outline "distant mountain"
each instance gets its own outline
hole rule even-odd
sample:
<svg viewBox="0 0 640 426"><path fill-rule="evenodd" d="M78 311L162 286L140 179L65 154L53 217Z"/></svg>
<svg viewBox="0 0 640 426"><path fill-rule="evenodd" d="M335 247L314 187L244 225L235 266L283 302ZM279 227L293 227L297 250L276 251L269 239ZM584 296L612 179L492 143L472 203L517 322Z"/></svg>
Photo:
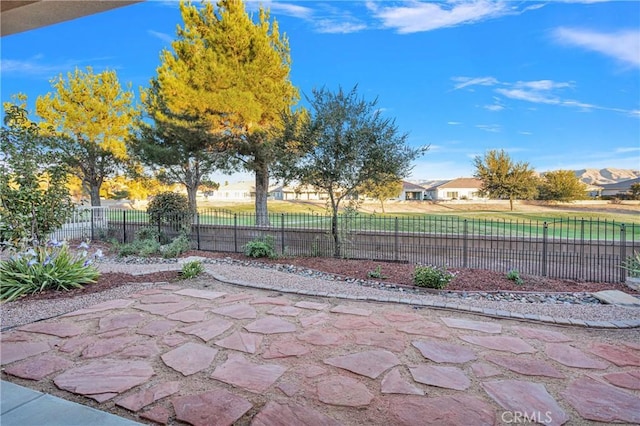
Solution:
<svg viewBox="0 0 640 426"><path fill-rule="evenodd" d="M640 170L605 168L603 169L587 169L575 170L574 172L579 179L587 184L598 185L614 183L636 178L640 178Z"/></svg>

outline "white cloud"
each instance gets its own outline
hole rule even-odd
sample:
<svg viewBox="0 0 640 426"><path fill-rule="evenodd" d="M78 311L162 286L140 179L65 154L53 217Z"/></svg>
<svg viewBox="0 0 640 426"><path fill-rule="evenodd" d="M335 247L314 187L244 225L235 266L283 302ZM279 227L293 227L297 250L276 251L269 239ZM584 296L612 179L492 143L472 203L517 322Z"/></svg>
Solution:
<svg viewBox="0 0 640 426"><path fill-rule="evenodd" d="M542 91L543 90L550 90L558 88L572 87L574 84L567 82L555 82L551 80L538 80L536 81L519 81L514 84L516 87Z"/></svg>
<svg viewBox="0 0 640 426"><path fill-rule="evenodd" d="M174 37L168 34L152 30L148 30L147 33L154 37L155 37L161 40L166 43L170 43L174 41Z"/></svg>
<svg viewBox="0 0 640 426"><path fill-rule="evenodd" d="M471 77L458 76L450 78L458 83L454 85L454 90L458 90L467 87L476 85L487 86L491 86L495 85L499 83L499 81L493 77L477 77L473 78Z"/></svg>
<svg viewBox="0 0 640 426"><path fill-rule="evenodd" d="M517 133L524 135L531 135L534 133L527 131L520 131Z"/></svg>
<svg viewBox="0 0 640 426"><path fill-rule="evenodd" d="M554 30L553 35L557 41L564 44L576 46L603 54L633 67L640 67L640 30L625 30L612 33L607 33L581 29L560 27Z"/></svg>
<svg viewBox="0 0 640 426"><path fill-rule="evenodd" d="M45 63L43 55L39 54L31 58L24 60L17 60L4 58L0 59L0 67L3 75L19 74L23 76L46 77L51 77L71 71L77 67L81 68L91 64L96 70L100 67L95 63L112 59L108 57L101 57L91 58L84 60L70 59L55 63ZM117 69L118 67L110 66L109 69Z"/></svg>
<svg viewBox="0 0 640 426"><path fill-rule="evenodd" d="M319 20L314 20L317 32L324 33L341 34L358 32L367 28L366 24L362 23L354 22L342 22L334 20L328 19L323 19Z"/></svg>
<svg viewBox="0 0 640 426"><path fill-rule="evenodd" d="M463 123L455 121L454 121L450 121L446 123L449 125L459 125Z"/></svg>
<svg viewBox="0 0 640 426"><path fill-rule="evenodd" d="M617 153L623 153L636 152L640 152L640 147L619 147L621 148L616 148L614 152Z"/></svg>
<svg viewBox="0 0 640 426"><path fill-rule="evenodd" d="M533 90L497 88L495 91L500 94L511 99L522 100L535 103L556 104L560 103L559 99L551 96L548 94Z"/></svg>
<svg viewBox="0 0 640 426"><path fill-rule="evenodd" d="M313 15L313 9L295 4L272 1L261 1L260 3L265 9L269 9L273 12L283 15L294 17L302 19L311 19Z"/></svg>
<svg viewBox="0 0 640 426"><path fill-rule="evenodd" d="M509 2L501 1L475 0L463 0L461 1L439 2L427 2L413 1L401 6L395 6L379 7L378 3L368 1L367 5L375 17L382 21L382 25L386 28L391 28L402 34L429 31L437 29L473 23L496 18L507 14L518 13L517 6L513 6Z"/></svg>
<svg viewBox="0 0 640 426"><path fill-rule="evenodd" d="M504 106L497 104L494 104L490 105L484 105L483 108L488 110L491 111L496 112L500 111L504 109Z"/></svg>
<svg viewBox="0 0 640 426"><path fill-rule="evenodd" d="M500 125L494 124L490 124L488 125L484 124L480 124L475 126L475 127L485 131L493 133L497 133L501 132L502 128Z"/></svg>

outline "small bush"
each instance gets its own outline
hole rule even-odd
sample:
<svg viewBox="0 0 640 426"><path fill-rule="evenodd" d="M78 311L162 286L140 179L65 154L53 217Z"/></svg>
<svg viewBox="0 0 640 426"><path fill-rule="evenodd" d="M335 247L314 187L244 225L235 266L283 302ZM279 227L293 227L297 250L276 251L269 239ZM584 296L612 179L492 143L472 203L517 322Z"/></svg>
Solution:
<svg viewBox="0 0 640 426"><path fill-rule="evenodd" d="M160 247L160 251L164 258L172 258L177 257L181 254L191 249L191 245L190 241L187 236L183 234L174 239L168 244Z"/></svg>
<svg viewBox="0 0 640 426"><path fill-rule="evenodd" d="M511 270L506 274L506 278L510 280L515 282L516 284L520 285L524 284L524 281L520 275L519 271L514 269L515 270Z"/></svg>
<svg viewBox="0 0 640 426"><path fill-rule="evenodd" d="M0 300L6 302L15 300L25 295L32 294L46 290L66 291L75 288L80 288L84 285L96 282L99 275L98 269L91 265L92 259L88 258L86 250L88 246L84 243L78 247L83 250L77 254L72 254L66 243L59 243L54 241L45 246L41 246L17 253L7 260L0 262Z"/></svg>
<svg viewBox="0 0 640 426"><path fill-rule="evenodd" d="M138 229L135 233L135 239L138 240L148 240L159 241L159 234L158 230L151 227L145 227Z"/></svg>
<svg viewBox="0 0 640 426"><path fill-rule="evenodd" d="M161 244L156 240L144 239L146 240L135 240L130 243L125 243L118 246L117 249L118 256L124 257L129 256L136 256L149 257L158 254L160 251Z"/></svg>
<svg viewBox="0 0 640 426"><path fill-rule="evenodd" d="M640 277L640 252L636 251L633 255L627 257L627 258L621 267L625 269L629 272L629 276L634 277Z"/></svg>
<svg viewBox="0 0 640 426"><path fill-rule="evenodd" d="M189 208L187 197L181 194L170 192L164 192L156 195L148 206L147 211L151 223L160 225L167 224L171 226L173 230L183 230L189 226L191 222L191 212Z"/></svg>
<svg viewBox="0 0 640 426"><path fill-rule="evenodd" d="M249 257L260 258L265 257L274 258L278 256L275 250L275 246L273 237L269 236L265 236L251 241L247 243L244 247L244 254Z"/></svg>
<svg viewBox="0 0 640 426"><path fill-rule="evenodd" d="M375 270L371 271L368 272L368 277L378 279L386 279L387 277L383 275L381 266L379 265L378 265Z"/></svg>
<svg viewBox="0 0 640 426"><path fill-rule="evenodd" d="M200 275L204 271L204 267L201 261L194 261L186 262L182 267L180 275L184 279L189 279L194 278Z"/></svg>
<svg viewBox="0 0 640 426"><path fill-rule="evenodd" d="M453 274L449 272L444 268L440 268L432 266L416 266L413 277L415 286L437 289L444 289L454 276Z"/></svg>

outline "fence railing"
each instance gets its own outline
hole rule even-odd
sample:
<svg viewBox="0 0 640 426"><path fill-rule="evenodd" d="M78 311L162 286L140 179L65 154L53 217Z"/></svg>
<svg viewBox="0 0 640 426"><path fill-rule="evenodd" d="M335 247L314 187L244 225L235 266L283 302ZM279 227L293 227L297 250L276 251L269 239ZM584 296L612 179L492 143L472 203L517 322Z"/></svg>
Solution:
<svg viewBox="0 0 640 426"><path fill-rule="evenodd" d="M598 219L569 218L546 221L489 219L471 219L453 216L428 216L394 217L363 214L339 215L338 232L342 245L340 255L345 258L441 265L453 268L489 269L504 272L515 269L521 273L565 279L606 282L623 282L626 278L626 270L621 267L627 257L640 250L640 224ZM194 248L207 251L240 252L246 243L260 237L271 237L278 253L290 256L333 256L335 251L334 240L331 233L331 216L305 213L269 214L269 226L256 226L254 213L236 213L220 210L203 210L188 218L168 217L161 223L150 223L148 215L142 211L111 209L93 209L79 212L73 222L68 223L54 235L58 238L115 239L120 242L131 242L140 228L153 226L168 238L176 237L184 224Z"/></svg>

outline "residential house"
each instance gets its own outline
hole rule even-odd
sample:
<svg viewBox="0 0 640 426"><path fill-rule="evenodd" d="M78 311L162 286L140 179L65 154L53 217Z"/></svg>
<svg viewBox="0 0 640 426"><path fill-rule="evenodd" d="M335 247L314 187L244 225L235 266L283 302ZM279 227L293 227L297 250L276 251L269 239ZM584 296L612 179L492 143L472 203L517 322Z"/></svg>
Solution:
<svg viewBox="0 0 640 426"><path fill-rule="evenodd" d="M473 200L484 199L479 193L482 183L480 179L472 178L459 178L429 187L425 190L426 198L424 199L435 200Z"/></svg>
<svg viewBox="0 0 640 426"><path fill-rule="evenodd" d="M284 185L280 185L273 188L269 191L269 196L275 200L322 200L327 198L327 194L310 185L298 185L294 186Z"/></svg>
<svg viewBox="0 0 640 426"><path fill-rule="evenodd" d="M250 201L255 199L255 183L250 181L242 181L235 183L222 185L216 190L208 193L207 200L223 201Z"/></svg>
<svg viewBox="0 0 640 426"><path fill-rule="evenodd" d="M402 191L397 199L403 200L414 201L421 201L425 199L425 188L420 185L405 181L402 181Z"/></svg>
<svg viewBox="0 0 640 426"><path fill-rule="evenodd" d="M600 185L601 189L600 195L604 197L609 197L621 195L621 194L626 195L630 194L631 185L638 183L640 183L640 178L636 178L613 183Z"/></svg>

